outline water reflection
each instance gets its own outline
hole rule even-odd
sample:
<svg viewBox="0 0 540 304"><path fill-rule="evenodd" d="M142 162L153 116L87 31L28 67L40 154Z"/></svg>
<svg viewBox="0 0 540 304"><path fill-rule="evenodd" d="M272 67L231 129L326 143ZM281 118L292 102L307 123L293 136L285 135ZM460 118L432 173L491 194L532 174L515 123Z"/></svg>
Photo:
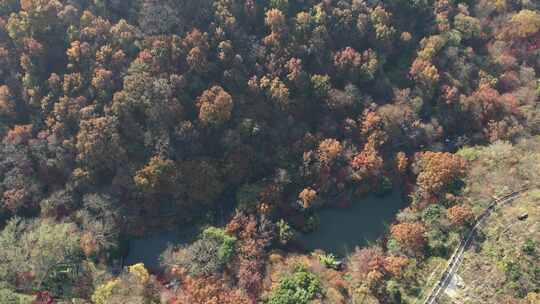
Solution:
<svg viewBox="0 0 540 304"><path fill-rule="evenodd" d="M336 253L343 256L353 251L356 246L366 245L367 241L372 241L383 235L386 225L392 222L397 212L404 207L405 203L401 198L400 192L396 190L384 197L370 196L354 201L350 208L329 208L319 211L320 227L312 233L299 235L299 242L304 248L310 250L321 249L328 252ZM129 253L124 261L124 265L131 265L142 262L150 269L159 269L159 257L169 244L179 245L192 243L201 230L194 225L176 232L166 231L129 240Z"/></svg>
<svg viewBox="0 0 540 304"><path fill-rule="evenodd" d="M384 234L386 226L393 221L398 211L404 207L405 203L402 199L399 191L395 190L392 193L382 197L374 196L370 196L354 201L351 207L347 208L329 208L319 211L320 225L316 231L308 234L302 234L299 238L299 243L309 250L321 249L328 252L333 252L342 255L352 252L356 246L361 246L366 245L367 241L373 241Z"/></svg>
<svg viewBox="0 0 540 304"><path fill-rule="evenodd" d="M187 244L192 242L198 234L200 228L194 226L186 228L181 231L165 231L148 235L138 238L129 239L129 252L124 261L124 265L132 265L138 263L144 263L147 268L152 269L159 269L159 258L160 256L170 244L175 245Z"/></svg>

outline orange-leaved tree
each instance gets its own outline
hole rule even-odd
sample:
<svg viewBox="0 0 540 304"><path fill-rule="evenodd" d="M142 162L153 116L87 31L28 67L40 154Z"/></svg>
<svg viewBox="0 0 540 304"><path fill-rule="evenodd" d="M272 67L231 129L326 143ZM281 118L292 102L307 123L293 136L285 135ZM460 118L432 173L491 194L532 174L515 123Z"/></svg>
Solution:
<svg viewBox="0 0 540 304"><path fill-rule="evenodd" d="M417 184L419 188L420 194L427 198L435 196L441 197L453 184L461 178L463 178L466 172L466 160L457 155L444 152L434 152L428 151L417 153L415 156L414 168L417 174Z"/></svg>
<svg viewBox="0 0 540 304"><path fill-rule="evenodd" d="M458 226L460 226L469 223L474 219L474 215L470 207L462 204L463 205L456 205L452 207L447 210L447 216L452 224Z"/></svg>
<svg viewBox="0 0 540 304"><path fill-rule="evenodd" d="M136 185L146 191L161 191L173 185L176 177L176 170L174 162L157 156L152 157L147 165L141 169L137 171L133 179Z"/></svg>
<svg viewBox="0 0 540 304"><path fill-rule="evenodd" d="M199 110L199 118L204 125L220 125L228 121L231 117L233 106L233 100L230 94L225 91L221 86L214 86L203 92L203 94L198 98L197 103Z"/></svg>
<svg viewBox="0 0 540 304"><path fill-rule="evenodd" d="M415 255L421 253L423 249L426 244L426 239L425 234L426 230L423 224L419 222L415 222L411 223L404 223L396 224L391 227L391 233L392 237L396 240L405 252L415 254Z"/></svg>

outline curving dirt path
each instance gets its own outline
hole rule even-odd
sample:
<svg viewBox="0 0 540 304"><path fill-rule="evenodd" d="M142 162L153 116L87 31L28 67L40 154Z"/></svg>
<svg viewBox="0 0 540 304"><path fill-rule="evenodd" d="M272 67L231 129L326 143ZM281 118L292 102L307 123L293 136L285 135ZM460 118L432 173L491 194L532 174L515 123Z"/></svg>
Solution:
<svg viewBox="0 0 540 304"><path fill-rule="evenodd" d="M456 249L450 258L441 279L437 282L423 303L426 304L434 304L440 295L446 288L461 263L463 255L465 251L471 243L479 228L486 220L494 209L499 206L509 203L522 195L529 188L523 188L519 190L492 201L488 207L477 219L474 226Z"/></svg>

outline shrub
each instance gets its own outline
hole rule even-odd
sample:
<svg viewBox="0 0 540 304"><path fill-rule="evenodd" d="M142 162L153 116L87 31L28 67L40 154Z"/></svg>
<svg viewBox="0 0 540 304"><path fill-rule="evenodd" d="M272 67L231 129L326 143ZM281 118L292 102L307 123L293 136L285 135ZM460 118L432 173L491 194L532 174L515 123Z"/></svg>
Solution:
<svg viewBox="0 0 540 304"><path fill-rule="evenodd" d="M189 274L194 276L205 275L209 275L220 271L227 262L231 259L234 254L235 248L236 238L226 234L224 230L219 228L211 227L205 230L201 233L200 238L188 246L170 254L172 256L166 258L167 264L178 265L186 269Z"/></svg>
<svg viewBox="0 0 540 304"><path fill-rule="evenodd" d="M477 160L481 153L480 149L473 147L463 147L456 153L459 157L460 156L468 161L472 161Z"/></svg>
<svg viewBox="0 0 540 304"><path fill-rule="evenodd" d="M143 263L139 263L128 267L128 269L129 273L134 275L143 283L147 282L149 280L150 276L147 269L145 267Z"/></svg>
<svg viewBox="0 0 540 304"><path fill-rule="evenodd" d="M296 234L294 230L287 222L282 219L280 219L277 223L277 232L278 240L280 244L285 245L296 238Z"/></svg>
<svg viewBox="0 0 540 304"><path fill-rule="evenodd" d="M226 232L222 229L214 227L210 227L203 231L202 236L203 239L214 239L218 240L221 244L218 250L218 257L223 264L227 263L234 254L236 238L225 233Z"/></svg>
<svg viewBox="0 0 540 304"><path fill-rule="evenodd" d="M384 176L383 176L377 190L377 195L382 196L386 195L392 192L392 183L390 179L388 177Z"/></svg>
<svg viewBox="0 0 540 304"><path fill-rule="evenodd" d="M98 304L106 304L108 299L112 294L113 293L113 289L118 285L119 281L115 279L116 280L111 280L99 286L96 289L93 294L91 298L93 303Z"/></svg>
<svg viewBox="0 0 540 304"><path fill-rule="evenodd" d="M522 251L528 255L534 255L536 251L536 243L534 240L530 239L528 239L524 244L522 248Z"/></svg>
<svg viewBox="0 0 540 304"><path fill-rule="evenodd" d="M391 280L387 282L386 287L391 303L402 303L402 297L401 295L399 283L393 280Z"/></svg>
<svg viewBox="0 0 540 304"><path fill-rule="evenodd" d="M448 254L449 244L447 236L439 229L432 229L427 232L428 247L430 255L439 256L445 256Z"/></svg>
<svg viewBox="0 0 540 304"><path fill-rule="evenodd" d="M303 227L301 227L301 230L304 232L312 232L317 230L320 225L320 220L318 216L316 215L309 215L306 219Z"/></svg>
<svg viewBox="0 0 540 304"><path fill-rule="evenodd" d="M339 267L340 263L334 254L330 253L326 254L327 253L323 253L318 255L318 258L321 264L328 268L336 269Z"/></svg>
<svg viewBox="0 0 540 304"><path fill-rule="evenodd" d="M29 304L33 303L33 297L16 293L9 289L0 287L0 303L7 304Z"/></svg>
<svg viewBox="0 0 540 304"><path fill-rule="evenodd" d="M323 291L320 285L319 279L313 274L309 272L302 266L297 266L294 272L280 280L279 284L271 293L267 304L306 304L317 297L321 296Z"/></svg>
<svg viewBox="0 0 540 304"><path fill-rule="evenodd" d="M431 204L423 210L422 215L422 220L427 223L432 223L439 220L439 218L441 215L443 211L443 207L441 205L435 204Z"/></svg>
<svg viewBox="0 0 540 304"><path fill-rule="evenodd" d="M521 270L518 263L517 263L513 261L506 261L504 264L504 270L508 278L513 281L518 281L521 276Z"/></svg>

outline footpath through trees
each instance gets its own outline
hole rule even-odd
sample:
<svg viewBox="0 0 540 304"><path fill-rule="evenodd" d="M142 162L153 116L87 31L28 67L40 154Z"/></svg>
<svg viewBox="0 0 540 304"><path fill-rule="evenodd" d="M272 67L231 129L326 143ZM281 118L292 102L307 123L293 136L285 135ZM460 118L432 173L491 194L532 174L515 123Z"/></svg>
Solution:
<svg viewBox="0 0 540 304"><path fill-rule="evenodd" d="M460 265L465 251L471 243L479 229L486 221L490 214L497 206L501 206L511 202L522 195L529 188L525 187L516 191L515 191L500 198L493 200L483 213L477 218L474 225L465 238L464 237L450 258L443 274L440 279L435 285L423 303L426 304L434 304L446 288Z"/></svg>

